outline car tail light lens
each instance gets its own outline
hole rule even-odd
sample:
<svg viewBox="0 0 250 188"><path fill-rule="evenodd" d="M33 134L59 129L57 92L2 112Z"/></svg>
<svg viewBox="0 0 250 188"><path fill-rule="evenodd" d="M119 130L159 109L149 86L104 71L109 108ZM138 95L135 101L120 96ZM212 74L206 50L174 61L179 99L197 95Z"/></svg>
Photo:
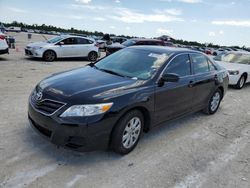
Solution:
<svg viewBox="0 0 250 188"><path fill-rule="evenodd" d="M0 39L3 40L5 39L5 36L4 35L0 35Z"/></svg>
<svg viewBox="0 0 250 188"><path fill-rule="evenodd" d="M99 44L96 43L95 46L99 48L100 47Z"/></svg>

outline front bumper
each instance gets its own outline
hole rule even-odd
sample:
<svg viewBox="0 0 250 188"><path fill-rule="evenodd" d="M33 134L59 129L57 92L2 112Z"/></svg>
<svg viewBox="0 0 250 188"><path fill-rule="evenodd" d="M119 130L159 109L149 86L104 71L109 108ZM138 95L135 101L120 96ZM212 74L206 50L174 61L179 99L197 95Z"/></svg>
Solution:
<svg viewBox="0 0 250 188"><path fill-rule="evenodd" d="M33 57L37 57L42 58L43 54L44 53L40 50L35 50L31 48L25 48L25 55L28 56Z"/></svg>
<svg viewBox="0 0 250 188"><path fill-rule="evenodd" d="M66 120L62 118L58 117L58 115L47 116L43 114L38 111L29 103L28 113L28 117L30 122L31 127L42 136L54 144L60 146L71 149L79 151L90 151L103 149L107 149L109 145L109 141L112 129L116 121L116 117L106 117L101 120L96 122L92 121L91 123L87 123L87 121L78 119L74 120Z"/></svg>
<svg viewBox="0 0 250 188"><path fill-rule="evenodd" d="M0 54L5 54L9 53L9 49L7 47L6 49L0 50Z"/></svg>

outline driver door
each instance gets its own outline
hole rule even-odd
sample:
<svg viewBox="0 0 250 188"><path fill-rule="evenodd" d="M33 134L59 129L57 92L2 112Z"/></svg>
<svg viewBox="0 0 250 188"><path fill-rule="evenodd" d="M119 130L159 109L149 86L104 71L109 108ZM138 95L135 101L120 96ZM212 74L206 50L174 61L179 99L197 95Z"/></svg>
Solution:
<svg viewBox="0 0 250 188"><path fill-rule="evenodd" d="M156 86L155 99L155 116L158 122L156 123L160 123L173 118L177 117L186 113L192 110L195 91L192 84L194 83L194 77L192 74L191 63L190 58L188 54L183 54L175 57L167 66L163 74L176 74L180 77L178 82L166 82L162 85Z"/></svg>

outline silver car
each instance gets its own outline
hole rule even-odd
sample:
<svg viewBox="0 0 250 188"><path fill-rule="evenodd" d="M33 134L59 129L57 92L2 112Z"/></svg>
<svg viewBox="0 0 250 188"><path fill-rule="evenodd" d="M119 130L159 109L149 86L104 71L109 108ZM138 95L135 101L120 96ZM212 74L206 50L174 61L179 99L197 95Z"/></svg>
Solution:
<svg viewBox="0 0 250 188"><path fill-rule="evenodd" d="M94 40L86 37L67 35L63 35L65 36L57 36L46 41L32 43L27 45L25 49L25 53L26 55L31 57L42 58L46 61L53 61L57 58L81 57L87 57L89 61L96 61L97 59L100 55L98 46Z"/></svg>

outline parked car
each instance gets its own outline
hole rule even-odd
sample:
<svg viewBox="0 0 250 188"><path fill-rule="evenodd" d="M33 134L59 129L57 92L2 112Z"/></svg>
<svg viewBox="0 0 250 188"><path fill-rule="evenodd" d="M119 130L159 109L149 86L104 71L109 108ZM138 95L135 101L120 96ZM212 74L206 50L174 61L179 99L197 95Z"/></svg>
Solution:
<svg viewBox="0 0 250 188"><path fill-rule="evenodd" d="M122 154L127 154L135 148L143 131L148 131L166 121L201 110L208 114L212 114L216 113L221 101L227 90L228 82L228 78L227 71L218 66L204 54L189 50L164 47L147 46L133 46L119 51L85 67L62 73L55 74L43 80L36 86L29 99L29 104L28 117L33 128L39 133L56 145L81 151L87 151L99 149L111 148L116 152Z"/></svg>
<svg viewBox="0 0 250 188"><path fill-rule="evenodd" d="M8 27L7 30L9 32L17 32L17 33L21 32L21 27L16 27L10 26L12 27Z"/></svg>
<svg viewBox="0 0 250 188"><path fill-rule="evenodd" d="M219 58L215 58L215 60L220 60L215 62L219 63L218 64L228 70L229 76L229 84L233 86L238 89L242 89L244 87L245 83L249 83L250 81L250 53L246 52L232 52L225 54L218 59Z"/></svg>
<svg viewBox="0 0 250 188"><path fill-rule="evenodd" d="M106 53L108 55L109 55L124 48L131 46L140 45L150 45L161 46L165 46L165 45L164 41L153 39L131 39L126 41L121 44L116 44L107 46Z"/></svg>
<svg viewBox="0 0 250 188"><path fill-rule="evenodd" d="M42 58L46 61L53 61L57 58L80 57L88 57L89 61L96 61L97 59L100 55L98 47L94 40L85 37L66 35L64 36L57 36L48 40L48 41L32 43L26 46L25 50L25 54L28 56L33 57Z"/></svg>
<svg viewBox="0 0 250 188"><path fill-rule="evenodd" d="M2 33L0 31L0 54L4 54L9 53L9 48L6 40L6 36Z"/></svg>

